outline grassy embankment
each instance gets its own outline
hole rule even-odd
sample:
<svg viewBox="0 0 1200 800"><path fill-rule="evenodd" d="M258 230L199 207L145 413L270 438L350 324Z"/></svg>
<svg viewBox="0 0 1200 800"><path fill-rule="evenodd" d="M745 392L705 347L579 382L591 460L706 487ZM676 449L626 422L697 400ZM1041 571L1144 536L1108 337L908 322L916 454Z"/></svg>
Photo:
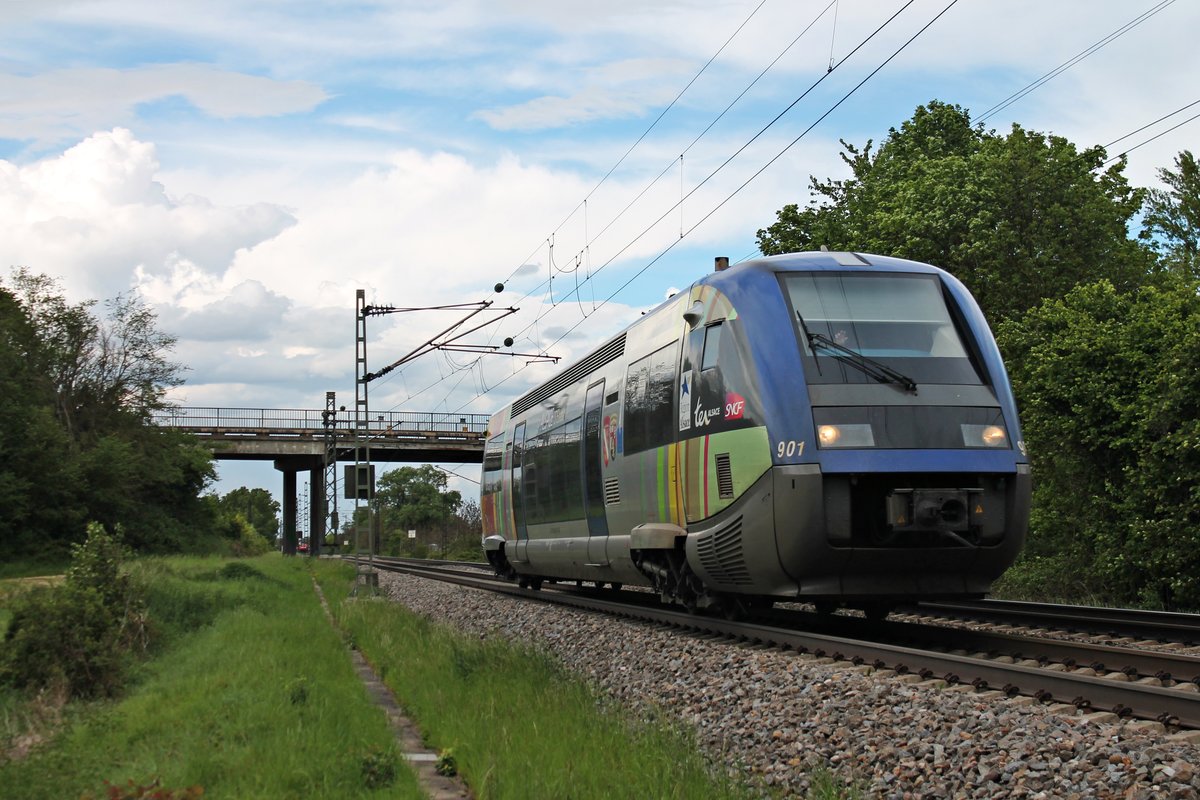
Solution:
<svg viewBox="0 0 1200 800"><path fill-rule="evenodd" d="M73 705L58 726L42 721L43 730L58 729L58 735L26 757L0 764L0 798L103 796L105 779L116 785L154 781L181 793L188 787L203 786L205 797L420 797L411 773L398 760L381 712L368 704L339 637L324 618L311 588L309 569L315 571L347 636L370 657L424 732L429 746L451 757L479 798L539 797L738 798L756 794L711 771L688 733L663 721L639 722L604 702L545 655L497 641L463 637L383 601L346 600L351 573L348 565L271 556L245 561L187 558L146 560L134 565L134 573L151 585L149 608L164 641L153 659L138 668L124 699ZM8 747L31 713L15 694L0 690L0 744ZM841 798L855 795L825 773L813 798ZM395 782L382 787L378 778L395 766Z"/></svg>
<svg viewBox="0 0 1200 800"><path fill-rule="evenodd" d="M604 704L595 693L546 655L499 639L480 640L453 632L384 601L334 603L334 613L342 627L373 664L422 728L430 747L452 754L459 770L480 798L736 798L758 796L711 769L689 733L662 720L634 721L621 709ZM322 588L331 600L346 596L345 583L329 574L322 576Z"/></svg>
<svg viewBox="0 0 1200 800"><path fill-rule="evenodd" d="M0 798L56 798L105 795L105 783L146 785L157 778L163 787L181 792L189 787L203 786L205 797L420 797L414 778L396 758L392 736L381 713L368 702L346 656L342 642L322 615L303 562L271 556L242 562L191 558L143 560L132 571L149 585L149 610L162 642L154 658L137 668L124 699L68 706L57 736L27 757L0 764ZM35 703L21 703L11 691L0 697L0 739L11 752L15 733L29 733L30 718L42 717L33 732L50 728L57 712L47 714ZM396 779L390 786L369 790L389 765L395 765Z"/></svg>

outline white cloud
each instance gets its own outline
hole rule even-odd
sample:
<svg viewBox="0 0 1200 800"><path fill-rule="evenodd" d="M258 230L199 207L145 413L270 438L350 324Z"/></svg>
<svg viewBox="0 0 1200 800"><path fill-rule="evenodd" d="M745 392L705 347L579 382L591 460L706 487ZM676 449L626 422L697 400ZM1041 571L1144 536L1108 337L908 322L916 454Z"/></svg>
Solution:
<svg viewBox="0 0 1200 800"><path fill-rule="evenodd" d="M639 116L649 108L665 105L679 91L675 87L680 77L695 69L689 62L676 59L642 58L607 63L584 71L581 79L582 87L569 96L541 96L513 106L496 109L476 111L474 115L496 130L528 130L561 127L597 120Z"/></svg>
<svg viewBox="0 0 1200 800"><path fill-rule="evenodd" d="M6 98L0 116L0 138L53 141L133 119L138 105L180 96L204 113L222 119L238 117L266 117L310 110L328 98L323 88L304 81L285 81L224 70L205 64L174 63L124 69L91 67L56 70L28 76L0 73L0 96Z"/></svg>
<svg viewBox="0 0 1200 800"><path fill-rule="evenodd" d="M250 247L275 235L295 221L282 207L260 204L234 208L216 206L197 196L174 201L155 177L159 167L154 146L137 140L127 129L97 133L59 155L23 167L0 160L0 262L64 278L71 291L89 296L109 296L128 289L139 276L170 274L183 261L207 271L222 272L239 249Z"/></svg>

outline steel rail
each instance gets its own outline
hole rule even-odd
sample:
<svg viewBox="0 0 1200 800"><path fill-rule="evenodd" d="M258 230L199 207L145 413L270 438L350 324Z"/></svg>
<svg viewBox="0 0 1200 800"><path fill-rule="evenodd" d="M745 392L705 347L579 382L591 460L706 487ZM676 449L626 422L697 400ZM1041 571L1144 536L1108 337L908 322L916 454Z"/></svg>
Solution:
<svg viewBox="0 0 1200 800"><path fill-rule="evenodd" d="M1158 635L1171 639L1189 642L1200 642L1200 614L1154 611L997 600L942 602L924 601L914 605L897 608L902 613L966 616L977 619L1014 624L1023 621L1040 627L1057 626L1070 629L1095 631L1106 634L1110 633L1143 639Z"/></svg>
<svg viewBox="0 0 1200 800"><path fill-rule="evenodd" d="M839 615L832 617L804 612L775 612L777 619L802 626L808 630L848 633L926 649L961 650L986 653L989 658L1007 656L1017 660L1027 659L1040 661L1042 667L1052 662L1071 668L1086 667L1100 673L1122 673L1126 678L1151 677L1164 681L1171 680L1200 684L1200 656L1153 651L1129 647L1070 641L1006 632L981 631L902 621L873 621Z"/></svg>
<svg viewBox="0 0 1200 800"><path fill-rule="evenodd" d="M1009 696L1025 693L1043 702L1057 701L1072 704L1079 708L1111 711L1121 717L1131 716L1189 728L1200 728L1200 694L1047 669L831 635L791 630L774 626L699 616L660 607L642 606L571 592L546 592L520 588L510 583L447 570L432 575L423 567L408 564L384 563L376 565L388 570L479 588L523 598L658 623L666 626L784 648L825 657L892 670L902 674L915 672L926 679L939 678L949 684L969 683L980 689L994 688Z"/></svg>

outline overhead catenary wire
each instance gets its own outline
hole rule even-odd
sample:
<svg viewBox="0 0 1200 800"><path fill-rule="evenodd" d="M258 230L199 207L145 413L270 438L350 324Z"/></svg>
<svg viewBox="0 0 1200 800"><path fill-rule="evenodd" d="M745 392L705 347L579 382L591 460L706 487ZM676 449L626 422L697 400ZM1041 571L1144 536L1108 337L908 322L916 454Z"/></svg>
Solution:
<svg viewBox="0 0 1200 800"><path fill-rule="evenodd" d="M689 198L705 185L778 122L792 109L806 97L818 86L829 77L833 70L828 70L819 77L797 97L782 110L746 142L688 192L674 205L622 247L595 270L590 272L585 282L590 283L595 277L659 224L669 215L679 208L685 200ZM838 67L845 63L871 41L915 2L915 0L909 0L897 10L860 42L839 62ZM536 340L534 344L535 348L542 350L541 337L539 331L539 323L550 312L546 311L538 313L531 322L514 334L513 339L526 335L532 327ZM549 269L547 280L527 292L522 299L529 297L542 286L547 286L547 293L551 298L551 311L559 304L553 300L552 287L552 279L554 268ZM903 50L914 39L958 1L954 0L915 35L899 49ZM639 276L660 259L673 248L674 244L641 269L634 277ZM562 336L549 345L545 350L562 340L568 334L576 329L582 321L586 320L589 315L583 315L582 319L578 321ZM785 52L797 42L804 32L801 32L768 67L774 65ZM879 71L885 65L893 59L900 51L898 50L868 76L868 79ZM806 32L833 5L832 1L805 29ZM524 370L518 370L492 386L494 388L508 381L516 374ZM597 309L607 304L614 295L610 296L597 305ZM676 240L675 244L682 240L686 234L694 231L697 225L693 225L680 239ZM864 84L867 79L863 79L850 93L851 94ZM674 159L671 164L666 167L663 174L671 170L674 164ZM620 291L629 286L629 280L616 291ZM835 106L819 119L822 120L838 106ZM766 69L754 79L759 80L766 71ZM799 137L788 146L792 146L803 137ZM733 104L731 103L722 113L726 113ZM710 211L703 219L710 217L713 212ZM441 382L439 381L431 385L431 388ZM473 402L478 396L472 398L468 402ZM569 298L571 291L568 295L560 300ZM739 94L740 98L748 89ZM745 187L744 183L737 191ZM693 146L699 137L692 142ZM846 96L838 104L845 101ZM578 293L578 285L574 291ZM710 124L706 131L713 126ZM778 155L771 161L777 160ZM812 129L816 123L808 129ZM761 168L757 174L761 174ZM721 205L729 199L728 197ZM642 192L647 191L649 187Z"/></svg>
<svg viewBox="0 0 1200 800"><path fill-rule="evenodd" d="M553 262L554 237L556 233L551 233L547 239L525 259L523 265L519 267L506 279L505 283L512 279L519 271L527 267L529 263L536 255L538 248L549 242L549 259L551 263L546 280L531 288L515 302L518 303L532 296L546 286L546 295L550 297L552 308L558 305L558 301L554 301L552 281L555 270L561 273L572 272L577 273L580 263L585 261L590 262L590 245L599 238L625 213L668 172L674 167L674 160L653 180L612 220L593 237L587 237L585 232L586 243L575 266L569 270L561 270ZM766 74L795 46L830 9L835 6L837 0L830 0L827 4L804 28L800 33L795 36L755 78L717 115L683 150L680 159L696 145ZM675 104L708 67L733 40L736 36L755 15L766 1L762 1L724 43L721 47L706 63L670 104L626 152L617 163L613 166L584 199L564 220L559 226L560 227L576 213L580 207L585 209L584 225L586 232L588 223L586 213L587 204L591 197L604 181L611 175L653 128L671 106ZM594 284L591 279L613 260L609 259L596 270L592 271L589 265L588 271L583 283L589 286L592 292L592 299L593 313L598 307L595 300ZM532 326L536 340L530 339L535 348L541 349L540 335L537 331L540 315L532 324L528 325L516 334L513 339L526 334ZM903 7L889 18L889 22L897 16L902 11L912 4L915 0L909 0ZM574 293L578 299L582 300L580 289L580 283L576 277L576 287ZM787 108L768 124L767 128L776 123L788 110ZM408 396L409 401L428 389L424 389ZM792 102L789 109L801 100L804 95ZM864 43L874 36L873 33ZM742 147L743 151L749 143ZM685 198L681 198L680 206ZM392 409L396 408L400 404L396 404ZM727 159L726 164L732 159ZM711 174L705 181L712 177ZM585 319L589 314L584 314ZM628 248L628 244L622 251ZM384 382L389 379L385 377ZM764 132L760 131L759 136ZM681 193L683 188L681 183ZM439 381L432 385L437 385Z"/></svg>
<svg viewBox="0 0 1200 800"><path fill-rule="evenodd" d="M688 232L693 231L743 189L802 139L818 124L830 115L889 63L908 47L931 26L957 4L958 0L952 1L926 23L889 56L869 73L818 118L740 186L724 198L699 221L692 226ZM616 289L597 306L603 307L649 269L675 247L682 240L675 240ZM910 1L861 43L840 63L843 63L912 3ZM585 321L581 319L565 331L550 345L551 347L566 338ZM501 386L521 371L517 371L494 384L493 388ZM479 397L472 397L458 408L464 408ZM664 217L674 211L673 207L664 213ZM745 149L749 142L738 151ZM802 99L803 95L791 104ZM622 252L631 245L626 245ZM728 163L732 156L722 166ZM661 221L661 217L655 224Z"/></svg>
<svg viewBox="0 0 1200 800"><path fill-rule="evenodd" d="M1037 79L1023 87L983 112L977 119L978 122L983 122L1039 88L1075 65L1135 28L1165 8L1173 4L1177 0L1163 0L1155 6L1136 17Z"/></svg>
<svg viewBox="0 0 1200 800"><path fill-rule="evenodd" d="M1200 104L1200 98L1164 115L1104 145L1106 150L1118 142L1131 137L1187 109ZM1172 128L1162 133L1170 132L1176 128Z"/></svg>
<svg viewBox="0 0 1200 800"><path fill-rule="evenodd" d="M591 274L593 278L614 262L635 244L647 235L667 217L675 211L679 204L688 199L702 188L726 167L783 118L788 113L831 75L832 71L824 73L811 84L797 97L793 100L771 120L691 189L679 202L668 209L612 255ZM909 0L905 4L855 46L839 63L835 68L839 68L863 48L915 2L915 0ZM958 0L954 1L934 18L935 20L948 11ZM888 58L888 62L901 52L898 51ZM873 76L883 65L879 66L869 75ZM519 335L529 329L528 324L526 328L519 330ZM819 119L823 120L833 109L832 109ZM539 314L535 321L542 318L545 314ZM860 87L856 86L851 92L855 91ZM839 106L846 98L838 102ZM800 139L796 139L789 148ZM696 226L694 224L690 230L694 230ZM907 42L901 49L907 46ZM708 214L705 219L712 215ZM926 29L922 27L921 32Z"/></svg>
<svg viewBox="0 0 1200 800"><path fill-rule="evenodd" d="M1188 123L1200 118L1200 112L1155 135L1131 147L1123 149L1121 153L1115 156L1109 158L1103 163L1109 163L1125 157L1130 153L1149 143L1154 141ZM1121 138L1128 138L1128 135Z"/></svg>
<svg viewBox="0 0 1200 800"><path fill-rule="evenodd" d="M677 94L642 133L587 194L555 228L555 232L562 228L587 202L659 123L709 67L757 14L768 0L761 0L758 4L700 69ZM511 280L540 249L540 245L502 282L506 283Z"/></svg>
<svg viewBox="0 0 1200 800"><path fill-rule="evenodd" d="M838 0L829 0L826 6L776 55L774 59L755 76L692 140L681 152L680 159L687 155L729 112L737 103L775 67L778 63L835 5ZM603 237L608 230L619 221L656 185L675 168L676 161L672 160L654 177L606 224L592 237L585 235L584 249L590 251L590 246ZM538 292L544 284L539 283L528 290L517 302L532 296Z"/></svg>

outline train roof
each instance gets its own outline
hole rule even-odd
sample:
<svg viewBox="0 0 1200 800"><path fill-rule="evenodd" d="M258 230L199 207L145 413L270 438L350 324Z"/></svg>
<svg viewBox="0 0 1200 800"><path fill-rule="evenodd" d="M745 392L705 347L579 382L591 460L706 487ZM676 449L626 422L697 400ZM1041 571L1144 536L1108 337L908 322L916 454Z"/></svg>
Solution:
<svg viewBox="0 0 1200 800"><path fill-rule="evenodd" d="M714 271L699 281L706 284L709 279L753 270L774 272L797 271L843 271L859 269L875 271L895 271L944 274L943 270L925 263L900 258L871 254L842 251L812 251L760 257L743 262L722 271Z"/></svg>

